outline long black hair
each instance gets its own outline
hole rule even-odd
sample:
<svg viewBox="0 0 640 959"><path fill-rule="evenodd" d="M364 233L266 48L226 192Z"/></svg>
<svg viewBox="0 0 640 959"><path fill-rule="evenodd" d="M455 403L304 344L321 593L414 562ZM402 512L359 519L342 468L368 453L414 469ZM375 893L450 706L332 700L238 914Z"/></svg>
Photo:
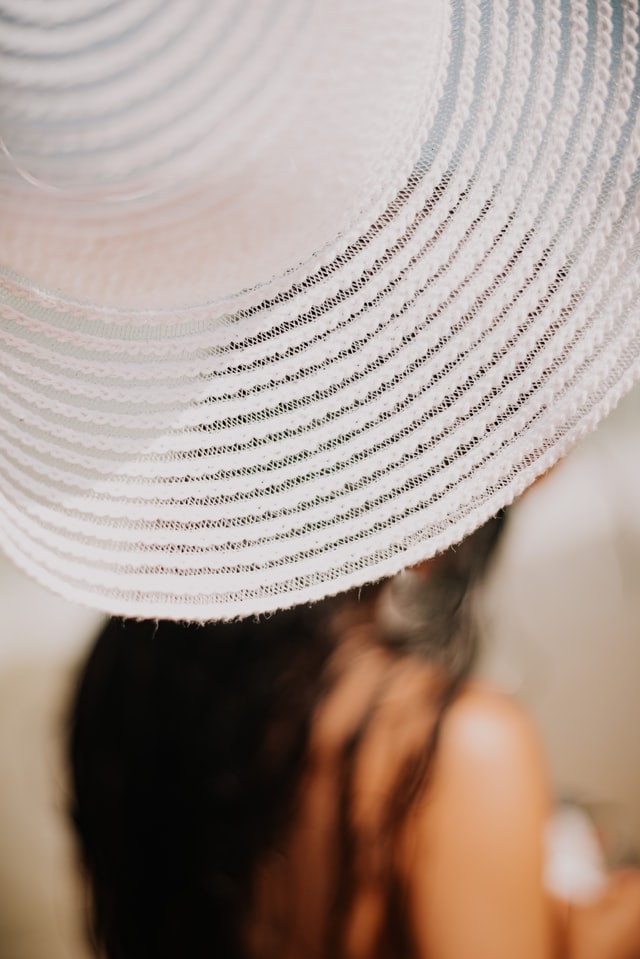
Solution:
<svg viewBox="0 0 640 959"><path fill-rule="evenodd" d="M245 929L251 915L255 865L285 838L296 818L296 802L314 716L335 679L329 666L341 641L342 625L349 617L370 623L372 641L385 646L396 657L417 656L439 662L443 677L435 717L419 750L405 761L390 791L385 816L387 859L385 917L376 955L412 955L412 943L401 878L393 867L393 842L412 805L426 786L444 709L467 672L475 649L468 596L492 549L501 522L496 521L462 546L438 559L427 577L413 581L413 597L393 583L256 620L204 625L111 619L97 640L81 673L72 707L69 746L73 799L72 814L91 891L91 932L95 945L109 959L212 959L249 959ZM339 959L344 947L344 931L359 888L354 864L357 838L349 812L357 754L376 706L377 691L344 745L336 783L337 820L335 893L325 928L324 956ZM409 615L389 617L389 601Z"/></svg>

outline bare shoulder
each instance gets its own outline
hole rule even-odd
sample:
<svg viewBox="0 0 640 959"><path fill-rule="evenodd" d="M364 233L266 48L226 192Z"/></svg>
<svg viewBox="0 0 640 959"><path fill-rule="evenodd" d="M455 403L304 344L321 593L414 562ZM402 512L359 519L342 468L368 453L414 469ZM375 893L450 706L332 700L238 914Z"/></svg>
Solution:
<svg viewBox="0 0 640 959"><path fill-rule="evenodd" d="M507 696L484 686L471 684L463 690L445 715L431 783L417 816L417 827L412 838L409 877L413 892L417 935L425 954L444 959L467 957L502 959L516 955L533 959L548 955L549 930L542 885L543 830L550 804L545 764L535 725L524 710Z"/></svg>
<svg viewBox="0 0 640 959"><path fill-rule="evenodd" d="M452 704L443 726L439 765L442 771L458 771L472 775L478 768L514 774L529 771L531 775L547 776L538 732L530 716L515 700L495 689L478 683L469 683Z"/></svg>
<svg viewBox="0 0 640 959"><path fill-rule="evenodd" d="M495 840L509 842L512 834L529 823L546 818L549 806L549 788L546 764L538 732L533 721L524 709L512 699L496 690L477 684L469 684L452 705L443 725L434 774L432 800L425 812L427 818L436 818L441 828L443 815L448 822L457 811L461 819L463 810L467 830L496 830Z"/></svg>

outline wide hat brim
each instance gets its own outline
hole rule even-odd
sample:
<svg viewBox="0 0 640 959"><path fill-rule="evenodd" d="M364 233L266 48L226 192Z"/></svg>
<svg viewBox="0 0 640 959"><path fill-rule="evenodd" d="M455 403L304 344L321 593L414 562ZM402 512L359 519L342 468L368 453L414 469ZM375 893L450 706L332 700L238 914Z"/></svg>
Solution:
<svg viewBox="0 0 640 959"><path fill-rule="evenodd" d="M115 614L195 620L236 618L307 602L393 574L459 541L513 499L607 414L640 374L640 102L638 9L632 3L435 1L223 3L144 0L115 6L96 0L79 20L68 11L54 31L42 3L4 13L0 67L3 164L0 181L0 546L27 572L69 598Z"/></svg>

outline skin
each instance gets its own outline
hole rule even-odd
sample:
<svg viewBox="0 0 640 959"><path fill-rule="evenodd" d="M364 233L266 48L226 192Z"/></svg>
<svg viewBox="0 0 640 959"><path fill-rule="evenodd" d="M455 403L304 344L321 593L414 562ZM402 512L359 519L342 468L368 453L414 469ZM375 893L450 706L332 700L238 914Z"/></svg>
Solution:
<svg viewBox="0 0 640 959"><path fill-rule="evenodd" d="M548 899L542 887L543 832L550 808L550 793L546 768L537 733L530 719L512 700L488 688L470 685L453 705L444 729L431 795L423 805L415 824L417 839L411 869L414 917L422 951L431 959L561 959L638 959L640 955L640 872L629 870L612 876L605 896L588 906L579 907Z"/></svg>
<svg viewBox="0 0 640 959"><path fill-rule="evenodd" d="M605 898L587 907L578 908L551 901L543 889L543 833L552 805L545 761L536 730L528 715L509 698L483 685L467 684L446 713L431 781L406 824L399 852L399 868L405 877L416 945L423 959L640 959L640 873L630 872L613 879ZM385 676L389 679L358 758L353 816L364 847L372 853L362 867L361 888L346 933L348 959L368 959L378 938L383 908L380 889L366 879L375 872L376 839L381 834L380 818L393 772L405 756L424 741L425 724L433 720L424 704L433 701L438 682L434 670L411 657L396 663L384 652L353 635L341 651L340 679L314 721L308 775L301 793L296 824L286 848L263 864L257 876L257 908L248 938L252 953L258 958L277 954L284 959L310 959L318 953L335 864L328 858L334 832L335 762L345 736L356 724L372 692ZM288 929L286 942L271 933Z"/></svg>
<svg viewBox="0 0 640 959"><path fill-rule="evenodd" d="M512 701L487 688L469 686L453 705L445 723L429 802L425 802L415 825L417 840L411 871L415 922L423 954L441 959L514 959L547 959L552 953L552 921L542 884L544 826L550 810L548 786L540 746L530 720Z"/></svg>

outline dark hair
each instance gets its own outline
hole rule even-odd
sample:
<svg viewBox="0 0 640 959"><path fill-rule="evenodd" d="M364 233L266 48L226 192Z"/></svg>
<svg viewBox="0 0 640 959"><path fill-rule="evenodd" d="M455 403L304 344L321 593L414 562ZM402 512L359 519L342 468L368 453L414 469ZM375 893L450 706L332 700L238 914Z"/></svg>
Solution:
<svg viewBox="0 0 640 959"><path fill-rule="evenodd" d="M333 682L329 662L340 643L344 616L374 623L385 587L373 587L352 595L254 620L198 625L111 619L94 646L80 678L71 712L70 749L74 819L92 895L91 929L94 942L109 959L171 959L180 954L193 959L247 959L245 928L251 912L255 865L284 839L292 824L314 713ZM464 655L445 655L446 677L437 711L440 715L467 670L473 651L467 593L493 544L484 539L477 548L444 555L429 578L430 602L442 648L461 647ZM340 810L336 840L338 847L334 904L326 929L326 955L338 959L342 951L342 934L358 888L353 866L355 836L349 816L349 800L356 757L376 703L372 701L354 733L345 742L336 788ZM410 757L393 784L385 816L390 843L427 781L440 721L435 719L418 753ZM387 910L379 954L411 955L411 939L404 909L402 883L390 864L387 874ZM379 616L374 641L391 647L397 657L434 654L433 637L427 636L422 651L415 635L425 627L387 630Z"/></svg>

